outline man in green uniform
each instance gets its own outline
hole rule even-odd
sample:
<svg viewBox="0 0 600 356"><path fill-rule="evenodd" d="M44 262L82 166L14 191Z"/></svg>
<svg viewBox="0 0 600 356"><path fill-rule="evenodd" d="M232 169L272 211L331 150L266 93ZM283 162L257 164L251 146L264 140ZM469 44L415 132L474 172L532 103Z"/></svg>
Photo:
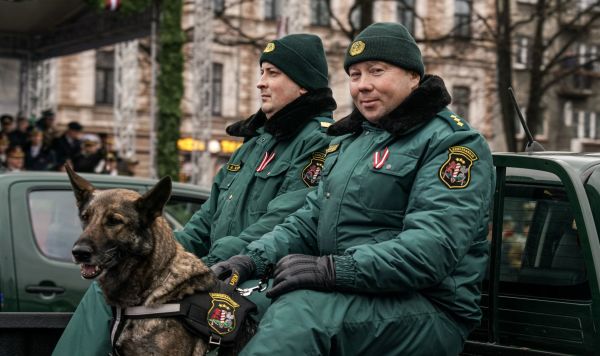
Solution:
<svg viewBox="0 0 600 356"><path fill-rule="evenodd" d="M245 142L218 173L213 184L210 197L188 222L182 231L175 232L176 239L189 251L194 253L210 265L239 253L251 241L270 231L287 216L301 206L307 193L318 184L330 138L325 132L332 122L332 112L336 107L328 82L328 70L322 43L319 37L305 33L287 36L269 43L260 57L261 75L257 85L262 102L261 109L254 115L227 128L230 135L244 138ZM84 297L54 351L54 355L106 355L110 350L108 332L111 315L99 287L94 283ZM255 293L250 298L258 305L261 314L270 302L263 294ZM257 281L248 281L245 286L256 285Z"/></svg>
<svg viewBox="0 0 600 356"><path fill-rule="evenodd" d="M451 100L442 78L425 74L421 54L413 38L401 24L376 23L362 31L348 49L344 65L350 77L350 92L357 110L329 128L329 133L337 136L329 146L319 188L309 193L303 206L272 231L248 245L244 253L212 267L221 278L235 271L241 276L261 276L269 264L276 264L273 287L268 293L274 300L261 321L257 333L243 351L243 355L455 355L459 353L468 334L480 321L480 284L485 272L488 250L487 236L488 217L495 179L491 153L485 139L460 117L446 108Z"/></svg>

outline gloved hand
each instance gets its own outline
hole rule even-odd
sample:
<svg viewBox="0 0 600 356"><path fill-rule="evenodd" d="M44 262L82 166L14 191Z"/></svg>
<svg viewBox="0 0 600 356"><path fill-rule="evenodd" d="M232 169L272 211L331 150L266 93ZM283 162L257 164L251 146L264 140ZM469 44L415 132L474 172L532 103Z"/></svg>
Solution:
<svg viewBox="0 0 600 356"><path fill-rule="evenodd" d="M246 255L235 255L224 261L215 264L211 267L212 271L216 274L218 279L224 280L227 285L236 286L252 277L256 269L256 265L250 257Z"/></svg>
<svg viewBox="0 0 600 356"><path fill-rule="evenodd" d="M292 254L283 258L277 263L274 274L273 288L265 295L270 298L274 298L282 294L298 289L308 289L324 291L330 291L334 290L335 284L335 267L332 255L322 256L314 256L299 254Z"/></svg>

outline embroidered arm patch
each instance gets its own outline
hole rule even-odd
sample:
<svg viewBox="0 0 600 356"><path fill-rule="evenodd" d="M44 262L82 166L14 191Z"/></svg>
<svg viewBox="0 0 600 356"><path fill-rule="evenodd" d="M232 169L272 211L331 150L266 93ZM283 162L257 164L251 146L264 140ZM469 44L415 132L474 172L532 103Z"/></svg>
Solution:
<svg viewBox="0 0 600 356"><path fill-rule="evenodd" d="M449 148L448 158L439 170L439 177L446 186L451 189L462 189L467 187L471 180L471 169L475 162L478 158L477 154L467 147L461 146L454 146Z"/></svg>
<svg viewBox="0 0 600 356"><path fill-rule="evenodd" d="M326 154L322 152L314 152L309 162L306 167L302 170L301 177L303 181L308 187L312 187L317 186L320 179L322 170L324 165Z"/></svg>

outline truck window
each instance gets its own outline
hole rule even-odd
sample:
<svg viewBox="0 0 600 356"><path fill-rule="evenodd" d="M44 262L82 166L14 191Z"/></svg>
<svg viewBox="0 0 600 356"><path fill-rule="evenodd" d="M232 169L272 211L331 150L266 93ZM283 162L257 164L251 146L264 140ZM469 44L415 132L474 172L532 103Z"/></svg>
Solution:
<svg viewBox="0 0 600 356"><path fill-rule="evenodd" d="M41 191L33 191L29 193L29 207L32 226L37 245L42 254L50 258L68 261L72 261L71 252L73 244L82 231L76 208L75 198L72 191L51 190Z"/></svg>
<svg viewBox="0 0 600 356"><path fill-rule="evenodd" d="M204 201L193 201L173 196L169 201L166 206L164 210L165 212L165 216L173 229L182 229L196 211L199 210L201 205Z"/></svg>
<svg viewBox="0 0 600 356"><path fill-rule="evenodd" d="M504 216L502 234L502 253L500 273L500 293L563 298L589 299L590 295L585 266L574 216L564 190L559 187L552 187L508 184L504 204Z"/></svg>
<svg viewBox="0 0 600 356"><path fill-rule="evenodd" d="M48 258L72 262L71 250L74 243L81 233L82 229L78 216L75 199L72 190L37 190L29 193L29 205L31 224L37 245L41 253ZM199 208L202 203L200 199L185 199L173 195L165 208L165 217L173 229L180 229Z"/></svg>

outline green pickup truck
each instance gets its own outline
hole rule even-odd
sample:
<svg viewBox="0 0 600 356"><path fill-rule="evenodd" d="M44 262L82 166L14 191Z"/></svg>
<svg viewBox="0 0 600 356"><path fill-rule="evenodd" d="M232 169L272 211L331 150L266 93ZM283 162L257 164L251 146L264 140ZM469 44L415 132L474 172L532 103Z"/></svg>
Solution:
<svg viewBox="0 0 600 356"><path fill-rule="evenodd" d="M488 275L482 287L483 295L481 304L484 315L481 326L472 333L464 348L463 355L587 355L600 354L600 242L597 228L600 224L600 155L540 152L518 154L500 153L493 155L497 170L497 184L489 236L490 256ZM0 204L6 204L0 212L0 355L7 349L11 355L48 355L62 331L88 282L80 280L78 268L70 262L70 246L80 231L74 200L65 174L29 174L0 175ZM170 205L166 212L167 218L175 228L184 223L206 197L208 193L195 187L176 184ZM89 175L84 177L100 188L119 186L143 191L152 185L153 181Z"/></svg>

